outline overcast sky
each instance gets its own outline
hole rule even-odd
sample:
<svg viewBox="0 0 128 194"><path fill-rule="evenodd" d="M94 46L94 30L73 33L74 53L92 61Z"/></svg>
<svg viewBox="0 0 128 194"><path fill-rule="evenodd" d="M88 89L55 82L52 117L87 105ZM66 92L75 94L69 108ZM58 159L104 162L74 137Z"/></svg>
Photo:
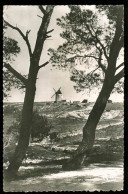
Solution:
<svg viewBox="0 0 128 194"><path fill-rule="evenodd" d="M95 101L97 97L98 93L96 91L92 91L89 95L84 92L76 93L73 87L74 83L70 81L70 75L68 71L63 72L57 69L53 68L51 64L49 64L40 70L38 76L37 85L37 89L35 99L35 101L50 101L52 96L54 92L53 87L57 90L60 86L63 94L63 98L67 100L82 100L86 98L90 101ZM4 6L4 17L7 21L13 25L19 27L26 34L26 31L31 29L29 36L30 43L33 51L35 43L38 30L41 23L41 19L37 15L43 16L41 12L38 8L38 6L20 6ZM46 40L43 51L41 57L40 64L41 64L49 60L49 56L47 54L47 50L50 48L56 48L64 41L59 35L62 30L59 26L56 25L56 19L69 12L68 6L56 6L54 9L49 26L48 30L55 29L51 34L52 36L50 40ZM24 41L17 31L8 28L7 33L8 36L17 40L20 47L21 51L16 58L12 65L16 70L22 74L28 74L29 64L29 57L27 47ZM24 98L24 93L16 89L12 89L10 93L11 97L8 98L8 101L13 102L23 102ZM114 95L114 94L109 97L114 101L123 101L123 95ZM91 9L94 9L94 6L91 6Z"/></svg>

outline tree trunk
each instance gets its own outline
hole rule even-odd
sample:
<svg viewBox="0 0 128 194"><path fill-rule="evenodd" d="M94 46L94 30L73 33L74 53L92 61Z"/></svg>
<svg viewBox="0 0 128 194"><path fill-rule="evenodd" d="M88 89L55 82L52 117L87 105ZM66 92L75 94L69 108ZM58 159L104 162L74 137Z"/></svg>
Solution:
<svg viewBox="0 0 128 194"><path fill-rule="evenodd" d="M18 170L21 165L24 158L26 154L27 149L29 144L30 134L31 124L33 112L33 108L35 95L36 89L36 79L38 71L37 71L35 67L33 66L35 69L30 69L30 72L26 89L25 97L24 102L22 113L22 117L21 124L20 133L17 147L16 148L15 152L7 170L7 176L11 177L15 176ZM31 68L31 66L29 67Z"/></svg>
<svg viewBox="0 0 128 194"><path fill-rule="evenodd" d="M65 170L73 170L79 168L80 168L88 154L91 150L93 146L95 138L95 133L97 125L105 109L107 102L112 91L114 87L114 79L110 78L110 76L106 76L105 80L100 93L92 110L84 127L83 128L83 139L81 143L77 149L74 153L72 157L65 163L64 163L62 168Z"/></svg>

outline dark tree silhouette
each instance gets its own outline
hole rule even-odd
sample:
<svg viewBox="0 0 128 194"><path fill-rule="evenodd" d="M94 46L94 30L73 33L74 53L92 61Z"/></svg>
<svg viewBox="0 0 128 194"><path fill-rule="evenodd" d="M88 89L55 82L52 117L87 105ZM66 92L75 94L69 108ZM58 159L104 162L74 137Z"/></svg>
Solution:
<svg viewBox="0 0 128 194"><path fill-rule="evenodd" d="M49 37L49 33L53 31L54 30L47 31L51 17L54 7L53 5L48 5L45 10L43 6L38 6L41 11L43 15L41 18L41 24L37 33L36 43L35 44L34 50L32 51L30 43L28 38L30 31L28 29L25 35L16 25L16 27L4 20L5 24L9 27L17 31L21 36L25 42L27 46L29 54L30 62L30 66L28 75L28 79L23 76L12 67L9 63L5 62L4 63L4 67L10 72L19 80L22 82L25 87L25 95L22 113L22 118L21 122L20 133L17 147L16 148L15 152L11 160L7 170L7 175L12 176L10 177L15 176L25 156L29 143L31 125L32 121L33 107L36 89L36 83L38 71L43 67L47 65L48 61L41 65L39 65L40 61L40 58L44 44L45 40Z"/></svg>
<svg viewBox="0 0 128 194"><path fill-rule="evenodd" d="M49 55L51 55L51 61L53 65L61 69L63 68L70 69L71 75L71 80L77 83L75 87L77 91L86 90L84 89L95 87L95 88L100 86L101 89L98 97L90 113L86 123L83 129L83 137L82 141L77 149L74 153L72 157L63 165L63 169L75 169L80 167L83 163L88 154L91 150L93 146L95 138L95 133L97 125L105 108L111 93L116 86L119 91L121 82L123 82L119 80L124 77L124 64L123 60L119 65L119 60L118 60L123 52L124 37L123 28L123 6L97 6L96 12L89 10L81 10L80 6L71 6L70 9L70 13L58 20L58 24L63 28L63 32L61 33L61 37L65 39L65 43L63 45L59 46L57 50L49 49ZM86 70L78 70L77 65L82 66L91 69L88 73ZM104 18L106 15L106 19Z"/></svg>

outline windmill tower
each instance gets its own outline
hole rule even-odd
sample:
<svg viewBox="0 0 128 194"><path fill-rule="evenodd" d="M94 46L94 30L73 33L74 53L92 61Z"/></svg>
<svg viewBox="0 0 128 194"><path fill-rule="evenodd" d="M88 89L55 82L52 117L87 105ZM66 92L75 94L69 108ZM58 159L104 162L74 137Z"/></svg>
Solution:
<svg viewBox="0 0 128 194"><path fill-rule="evenodd" d="M55 92L51 98L53 98L55 95L55 102L61 101L63 97L62 94L61 89L60 91L61 86L57 91L53 88Z"/></svg>

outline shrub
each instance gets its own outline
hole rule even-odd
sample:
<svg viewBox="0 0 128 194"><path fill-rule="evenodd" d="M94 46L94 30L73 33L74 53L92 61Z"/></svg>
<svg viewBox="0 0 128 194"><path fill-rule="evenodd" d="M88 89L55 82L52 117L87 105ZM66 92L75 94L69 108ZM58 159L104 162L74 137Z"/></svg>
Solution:
<svg viewBox="0 0 128 194"><path fill-rule="evenodd" d="M32 139L36 137L37 139L38 137L40 141L41 140L45 137L49 135L50 129L51 131L52 126L48 121L47 117L45 116L43 116L39 115L37 111L34 111L33 113L33 117L31 129L31 135Z"/></svg>
<svg viewBox="0 0 128 194"><path fill-rule="evenodd" d="M13 105L8 105L4 106L4 114L12 114L16 112L17 112L18 108Z"/></svg>
<svg viewBox="0 0 128 194"><path fill-rule="evenodd" d="M52 126L48 121L47 117L45 116L39 115L38 111L36 110L33 112L33 116L31 128L31 137L33 141L33 138L38 138L40 142L42 140L43 140L44 137L48 136L50 131L52 127ZM14 133L18 132L19 133L21 121L21 112L18 112L16 120L16 122L13 122L13 125L9 127L8 132L9 133Z"/></svg>
<svg viewBox="0 0 128 194"><path fill-rule="evenodd" d="M19 134L20 127L20 123L16 121L17 122L13 122L13 124L8 128L7 132L8 134L13 133L11 134L18 133Z"/></svg>

